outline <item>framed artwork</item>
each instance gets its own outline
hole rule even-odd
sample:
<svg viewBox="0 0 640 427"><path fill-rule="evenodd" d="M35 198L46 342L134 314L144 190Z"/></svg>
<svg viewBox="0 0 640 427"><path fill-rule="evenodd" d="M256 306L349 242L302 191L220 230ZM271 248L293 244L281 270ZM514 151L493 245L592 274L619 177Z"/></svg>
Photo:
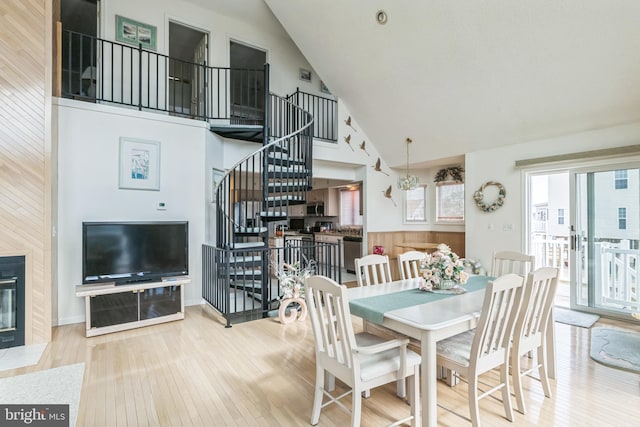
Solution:
<svg viewBox="0 0 640 427"><path fill-rule="evenodd" d="M117 15L116 16L116 40L120 42L137 46L142 45L143 48L155 51L156 49L157 27Z"/></svg>
<svg viewBox="0 0 640 427"><path fill-rule="evenodd" d="M305 81L310 83L312 80L312 74L310 70L305 70L307 69L300 68L299 71L299 76L300 80Z"/></svg>
<svg viewBox="0 0 640 427"><path fill-rule="evenodd" d="M330 90L328 88L324 83L323 81L320 81L320 88L321 92L329 94L331 94Z"/></svg>
<svg viewBox="0 0 640 427"><path fill-rule="evenodd" d="M126 189L146 190L159 191L160 187L160 143L156 141L150 141L121 137L120 142L119 189Z"/></svg>

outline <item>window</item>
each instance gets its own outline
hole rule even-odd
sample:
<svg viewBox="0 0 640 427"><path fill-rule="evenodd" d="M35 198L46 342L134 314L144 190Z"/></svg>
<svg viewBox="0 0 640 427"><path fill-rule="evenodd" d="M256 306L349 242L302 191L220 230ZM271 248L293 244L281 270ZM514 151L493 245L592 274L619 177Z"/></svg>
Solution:
<svg viewBox="0 0 640 427"><path fill-rule="evenodd" d="M360 189L356 190L344 190L340 192L340 225L363 225L363 219L360 208Z"/></svg>
<svg viewBox="0 0 640 427"><path fill-rule="evenodd" d="M626 170L616 170L615 173L615 189L627 189L628 187L628 171Z"/></svg>
<svg viewBox="0 0 640 427"><path fill-rule="evenodd" d="M557 212L558 217L557 217L559 226L564 224L565 216L564 208L559 208Z"/></svg>
<svg viewBox="0 0 640 427"><path fill-rule="evenodd" d="M421 185L412 190L405 191L404 202L404 222L427 222L427 185Z"/></svg>
<svg viewBox="0 0 640 427"><path fill-rule="evenodd" d="M464 220L464 184L457 182L442 182L437 185L436 190L436 222L451 222L462 223Z"/></svg>
<svg viewBox="0 0 640 427"><path fill-rule="evenodd" d="M626 212L626 208L618 208L618 229L626 229L626 216L627 218Z"/></svg>

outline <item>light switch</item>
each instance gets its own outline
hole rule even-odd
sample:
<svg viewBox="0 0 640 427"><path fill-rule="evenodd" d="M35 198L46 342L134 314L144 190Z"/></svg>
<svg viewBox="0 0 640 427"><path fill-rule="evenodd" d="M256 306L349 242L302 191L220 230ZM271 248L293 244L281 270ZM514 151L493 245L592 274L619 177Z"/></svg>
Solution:
<svg viewBox="0 0 640 427"><path fill-rule="evenodd" d="M157 210L166 210L166 206L165 202L158 202L157 205Z"/></svg>

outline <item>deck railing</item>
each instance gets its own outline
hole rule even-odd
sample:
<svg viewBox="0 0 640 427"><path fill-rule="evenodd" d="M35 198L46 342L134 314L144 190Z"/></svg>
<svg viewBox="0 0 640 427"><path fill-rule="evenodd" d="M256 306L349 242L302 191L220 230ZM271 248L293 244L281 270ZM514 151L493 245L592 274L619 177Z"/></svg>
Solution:
<svg viewBox="0 0 640 427"><path fill-rule="evenodd" d="M627 248L628 245L605 242L595 242L593 260L595 305L621 310L640 311L640 292L638 280L638 271L640 267L640 250ZM570 281L570 252L569 239L565 237L553 237L537 236L533 241L533 253L536 258L537 267L546 266L559 268L559 280ZM582 263L583 270L581 276L583 280L580 291L581 297L586 295L587 262ZM585 260L589 259L587 241L582 241L582 252Z"/></svg>
<svg viewBox="0 0 640 427"><path fill-rule="evenodd" d="M310 113L314 119L314 123L312 133L313 138L334 142L336 142L338 137L337 114L337 101L333 99L301 91L297 88L293 94L287 96L286 98L297 106Z"/></svg>

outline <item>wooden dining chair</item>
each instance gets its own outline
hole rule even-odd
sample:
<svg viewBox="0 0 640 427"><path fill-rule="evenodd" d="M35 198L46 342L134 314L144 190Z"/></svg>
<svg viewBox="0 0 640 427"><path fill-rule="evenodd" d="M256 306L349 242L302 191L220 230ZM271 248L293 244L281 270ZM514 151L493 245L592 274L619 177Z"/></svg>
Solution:
<svg viewBox="0 0 640 427"><path fill-rule="evenodd" d="M513 343L511 354L511 368L518 411L524 414L526 413L522 385L522 377L527 376L541 381L545 396L550 398L552 394L547 369L547 334L553 332L548 330L550 317L557 286L558 268L543 267L529 274L524 288L523 305L515 325ZM529 369L522 371L521 364L522 356L537 349L537 356L536 363ZM538 379L530 375L538 369Z"/></svg>
<svg viewBox="0 0 640 427"><path fill-rule="evenodd" d="M355 259L354 264L355 262L356 277L358 286L372 285L391 282L392 281L388 256L374 254L372 255L367 255L363 257Z"/></svg>
<svg viewBox="0 0 640 427"><path fill-rule="evenodd" d="M427 255L425 252L413 251L408 251L398 255L398 265L401 279L404 280L408 279L417 278L421 276L420 267L420 262L425 259Z"/></svg>
<svg viewBox="0 0 640 427"><path fill-rule="evenodd" d="M419 371L421 359L419 355L407 348L409 340L405 338L388 340L365 332L354 334L345 286L323 276L311 276L305 280L305 292L315 340L316 380L311 421L312 426L318 424L322 408L333 403L348 411L348 409L338 400L352 393L351 422L352 427L360 426L362 392L391 382L409 380L409 388L410 416L392 425L398 425L411 420L411 426L420 425L419 392ZM325 372L339 379L352 390L335 397L325 389ZM330 399L323 404L325 394Z"/></svg>
<svg viewBox="0 0 640 427"><path fill-rule="evenodd" d="M522 302L523 278L515 274L509 274L497 278L488 284L485 291L482 310L475 330L462 333L438 342L437 347L437 364L452 371L457 375L468 382L468 395L471 424L475 427L480 426L479 411L479 400L498 390L502 390L502 400L506 417L510 421L514 421L510 395L510 385L508 372L511 341L515 324ZM500 383L486 392L478 394L478 380L480 375L500 366Z"/></svg>
<svg viewBox="0 0 640 427"><path fill-rule="evenodd" d="M535 268L535 256L513 251L499 251L493 253L491 276L496 277L512 273L517 274L524 277Z"/></svg>

